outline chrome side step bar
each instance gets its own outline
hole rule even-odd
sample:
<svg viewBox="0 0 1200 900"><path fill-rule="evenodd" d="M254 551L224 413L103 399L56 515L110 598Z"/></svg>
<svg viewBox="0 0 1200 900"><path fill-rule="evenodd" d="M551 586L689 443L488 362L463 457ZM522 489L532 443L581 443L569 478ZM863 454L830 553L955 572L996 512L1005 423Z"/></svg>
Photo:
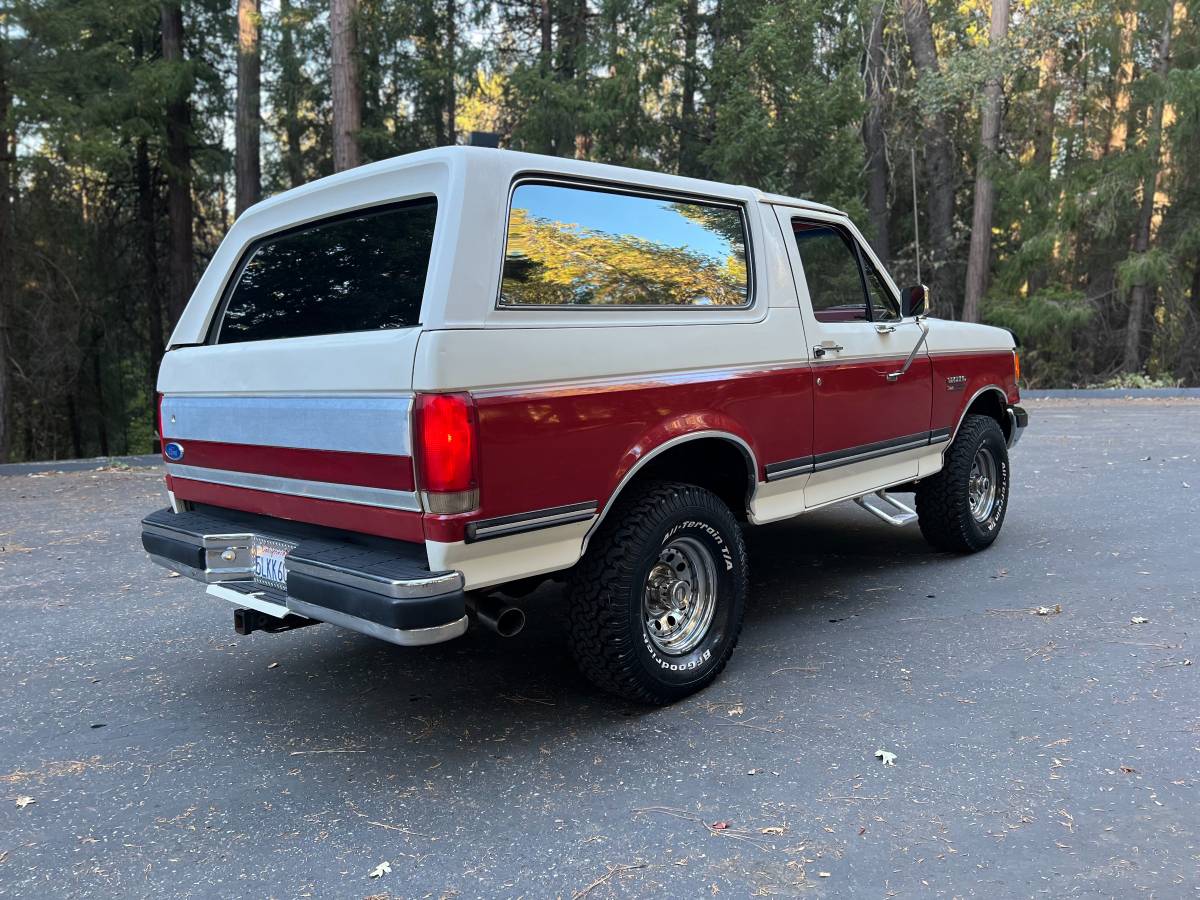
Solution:
<svg viewBox="0 0 1200 900"><path fill-rule="evenodd" d="M854 498L855 503L891 526L902 527L915 522L918 518L917 512L888 494L885 490L880 490L873 493ZM870 502L872 497L876 498L892 510L885 509Z"/></svg>

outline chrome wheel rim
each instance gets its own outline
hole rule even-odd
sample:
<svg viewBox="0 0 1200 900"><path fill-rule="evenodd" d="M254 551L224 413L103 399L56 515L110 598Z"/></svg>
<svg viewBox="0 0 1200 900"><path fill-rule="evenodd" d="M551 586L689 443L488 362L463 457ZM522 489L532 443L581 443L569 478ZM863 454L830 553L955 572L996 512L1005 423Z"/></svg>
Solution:
<svg viewBox="0 0 1200 900"><path fill-rule="evenodd" d="M997 475L998 469L994 455L987 447L980 447L973 460L969 476L968 489L971 514L977 522L985 522L991 515L995 506L997 491Z"/></svg>
<svg viewBox="0 0 1200 900"><path fill-rule="evenodd" d="M712 555L701 541L690 537L677 537L664 546L649 573L644 586L643 615L647 635L655 648L668 655L677 656L693 650L705 637L711 624L716 605L717 571Z"/></svg>

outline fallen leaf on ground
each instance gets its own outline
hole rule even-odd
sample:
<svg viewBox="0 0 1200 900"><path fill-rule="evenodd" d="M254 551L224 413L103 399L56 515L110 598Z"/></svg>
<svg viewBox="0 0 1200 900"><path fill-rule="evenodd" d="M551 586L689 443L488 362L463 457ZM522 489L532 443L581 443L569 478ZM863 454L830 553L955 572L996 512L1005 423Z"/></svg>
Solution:
<svg viewBox="0 0 1200 900"><path fill-rule="evenodd" d="M884 766L894 766L897 758L896 754L882 749L878 749L875 753L875 757L881 759Z"/></svg>
<svg viewBox="0 0 1200 900"><path fill-rule="evenodd" d="M278 667L280 663L276 662L271 662L267 667L268 669L272 669Z"/></svg>
<svg viewBox="0 0 1200 900"><path fill-rule="evenodd" d="M819 877L823 878L827 878L831 877L831 872L822 871L818 873Z"/></svg>
<svg viewBox="0 0 1200 900"><path fill-rule="evenodd" d="M730 707L727 711L727 716L740 716L744 714L744 706L741 704L737 704Z"/></svg>
<svg viewBox="0 0 1200 900"><path fill-rule="evenodd" d="M767 835L782 835L786 833L786 828L782 826L769 826L761 829L760 833Z"/></svg>
<svg viewBox="0 0 1200 900"><path fill-rule="evenodd" d="M177 578L182 576L177 572L171 571L167 573L167 578Z"/></svg>
<svg viewBox="0 0 1200 900"><path fill-rule="evenodd" d="M1120 765L1120 771L1125 774L1136 774L1137 770L1130 766L1124 765Z"/></svg>
<svg viewBox="0 0 1200 900"><path fill-rule="evenodd" d="M729 827L729 823L723 821L713 822L711 826L714 830L724 830Z"/></svg>
<svg viewBox="0 0 1200 900"><path fill-rule="evenodd" d="M389 861L383 861L369 873L369 878L379 878L391 872L391 867Z"/></svg>
<svg viewBox="0 0 1200 900"><path fill-rule="evenodd" d="M15 797L15 804L18 809L22 809L32 804L36 803L36 801L33 797L25 795Z"/></svg>
<svg viewBox="0 0 1200 900"><path fill-rule="evenodd" d="M1037 607L1034 611L1036 615L1043 616L1056 615L1061 614L1062 610L1061 604L1057 604L1053 607L1041 606Z"/></svg>
<svg viewBox="0 0 1200 900"><path fill-rule="evenodd" d="M1135 616L1131 618L1130 623L1136 625L1148 624L1151 621L1147 618L1142 616Z"/></svg>

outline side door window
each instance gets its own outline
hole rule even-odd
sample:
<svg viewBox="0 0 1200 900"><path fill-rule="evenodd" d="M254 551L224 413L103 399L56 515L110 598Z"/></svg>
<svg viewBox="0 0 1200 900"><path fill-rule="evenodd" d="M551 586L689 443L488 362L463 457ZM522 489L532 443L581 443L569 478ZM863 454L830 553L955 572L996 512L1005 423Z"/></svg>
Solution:
<svg viewBox="0 0 1200 900"><path fill-rule="evenodd" d="M849 237L842 229L828 223L793 220L793 229L815 317L820 322L834 323L870 320L870 312L857 253Z"/></svg>
<svg viewBox="0 0 1200 900"><path fill-rule="evenodd" d="M900 303L870 261L862 255L854 238L841 226L831 223L793 219L792 225L815 317L819 322L896 321L900 319Z"/></svg>

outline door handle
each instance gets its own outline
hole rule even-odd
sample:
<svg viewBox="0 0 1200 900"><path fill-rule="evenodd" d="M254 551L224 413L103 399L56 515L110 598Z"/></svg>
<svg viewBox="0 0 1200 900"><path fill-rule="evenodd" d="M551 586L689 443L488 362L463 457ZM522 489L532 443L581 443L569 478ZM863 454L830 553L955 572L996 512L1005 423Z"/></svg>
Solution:
<svg viewBox="0 0 1200 900"><path fill-rule="evenodd" d="M896 331L896 326L891 324L877 323L873 326L878 334L889 334Z"/></svg>
<svg viewBox="0 0 1200 900"><path fill-rule="evenodd" d="M812 348L814 357L818 358L822 357L828 352L840 352L845 348L832 341L824 341L820 344L816 345Z"/></svg>

